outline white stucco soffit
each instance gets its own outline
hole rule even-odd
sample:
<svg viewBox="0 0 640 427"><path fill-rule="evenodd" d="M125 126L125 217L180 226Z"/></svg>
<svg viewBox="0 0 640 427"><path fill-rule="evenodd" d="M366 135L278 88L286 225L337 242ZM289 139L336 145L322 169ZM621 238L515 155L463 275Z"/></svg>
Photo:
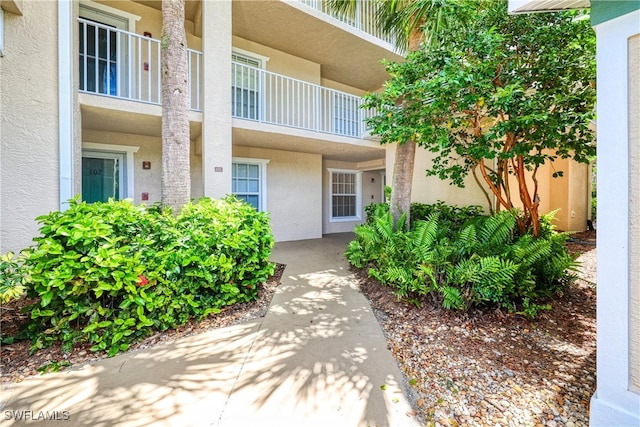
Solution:
<svg viewBox="0 0 640 427"><path fill-rule="evenodd" d="M508 7L508 12L511 14L554 11L563 10L589 8L590 6L590 0L509 0Z"/></svg>

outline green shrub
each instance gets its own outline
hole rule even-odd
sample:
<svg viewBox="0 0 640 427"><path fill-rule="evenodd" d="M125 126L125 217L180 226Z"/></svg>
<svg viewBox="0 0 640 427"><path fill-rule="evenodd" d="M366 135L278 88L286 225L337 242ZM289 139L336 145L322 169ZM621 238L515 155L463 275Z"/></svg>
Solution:
<svg viewBox="0 0 640 427"><path fill-rule="evenodd" d="M21 262L20 256L16 257L12 252L0 256L0 304L5 304L12 300L20 298L25 293L25 288L22 283L23 277L19 269Z"/></svg>
<svg viewBox="0 0 640 427"><path fill-rule="evenodd" d="M224 306L240 302L248 302L257 298L259 287L273 272L273 265L268 260L274 243L267 215L256 211L253 207L234 198L230 197L222 201L218 200L202 199L196 204L186 205L177 219L177 228L183 237L181 241L181 250L176 252L171 277L182 279L176 282L176 294L186 299L187 306L192 308L192 316L201 317Z"/></svg>
<svg viewBox="0 0 640 427"><path fill-rule="evenodd" d="M185 206L177 217L157 206L136 206L127 201L87 204L72 200L68 210L39 217L41 236L34 238L35 246L25 251L25 259L20 271L27 288L27 296L37 301L26 309L32 314L27 329L33 351L61 340L64 350L69 350L78 342L90 342L92 351L106 350L111 355L126 349L129 345L156 330L164 330L219 311L223 306L256 299L259 285L274 271L268 260L273 243L267 215L234 198L214 201L207 199Z"/></svg>
<svg viewBox="0 0 640 427"><path fill-rule="evenodd" d="M577 264L564 247L568 235L553 230L549 216L543 218L541 237L535 238L529 234L522 236L517 235L516 213L504 211L492 216L470 215L464 210L444 209L445 221L441 220L438 210L433 209L426 220L416 220L411 231L393 231L391 215L384 206L378 206L369 223L355 228L356 239L349 244L346 254L350 262L358 268L368 267L370 276L391 287L398 297L419 305L428 297L440 302L445 308L465 309L489 304L503 307L516 312L520 306L523 313L533 316L540 310L548 307L537 302L561 292L575 279L573 271Z"/></svg>

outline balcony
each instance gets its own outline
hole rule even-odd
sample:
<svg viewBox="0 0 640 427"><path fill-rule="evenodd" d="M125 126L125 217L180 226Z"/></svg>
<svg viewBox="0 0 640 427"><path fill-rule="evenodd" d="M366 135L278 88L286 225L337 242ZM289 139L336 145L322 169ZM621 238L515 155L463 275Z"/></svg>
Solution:
<svg viewBox="0 0 640 427"><path fill-rule="evenodd" d="M79 63L80 75L79 90L83 92L157 105L161 105L160 41L80 18L79 23ZM192 111L201 111L202 107L202 53L188 48L189 104Z"/></svg>
<svg viewBox="0 0 640 427"><path fill-rule="evenodd" d="M381 31L375 21L375 3L370 1L358 1L356 4L356 10L353 17L337 13L329 7L326 0L297 0L301 3L336 19L356 29L364 32L390 44L395 46L395 40L390 36Z"/></svg>
<svg viewBox="0 0 640 427"><path fill-rule="evenodd" d="M364 120L371 113L359 108L362 102L361 97L294 79L237 62L232 62L232 117L237 118L319 132L361 139L367 132Z"/></svg>
<svg viewBox="0 0 640 427"><path fill-rule="evenodd" d="M234 118L354 138L361 138L366 135L364 120L368 113L360 108L362 101L358 96L301 81L238 62L232 62L232 103L230 107ZM80 92L157 105L161 105L160 41L79 18L80 30L79 43ZM190 108L194 111L202 111L202 53L188 49Z"/></svg>

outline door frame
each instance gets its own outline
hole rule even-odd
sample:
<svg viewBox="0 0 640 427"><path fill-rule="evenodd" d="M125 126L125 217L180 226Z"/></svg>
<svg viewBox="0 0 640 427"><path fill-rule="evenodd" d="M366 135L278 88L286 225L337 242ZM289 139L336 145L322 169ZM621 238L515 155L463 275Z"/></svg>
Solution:
<svg viewBox="0 0 640 427"><path fill-rule="evenodd" d="M120 169L119 185L120 189L120 199L135 199L135 188L134 173L135 167L134 158L134 154L137 153L140 147L136 146L132 146L84 142L82 145L82 157L92 157L84 154L91 154L97 156L93 158L118 158L115 156L121 156L123 163Z"/></svg>

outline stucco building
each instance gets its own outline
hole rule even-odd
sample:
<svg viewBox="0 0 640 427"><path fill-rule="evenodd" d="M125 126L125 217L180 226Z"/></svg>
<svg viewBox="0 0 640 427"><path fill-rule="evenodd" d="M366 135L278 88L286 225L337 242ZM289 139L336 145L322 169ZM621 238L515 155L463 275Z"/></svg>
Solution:
<svg viewBox="0 0 640 427"><path fill-rule="evenodd" d="M262 210L270 211L275 238L280 241L321 237L325 233L351 230L362 217L362 204L381 201L385 151L375 140L364 138L360 95L379 88L387 76L380 59L400 60L389 43L375 36L367 19L344 23L322 11L322 1L187 1L185 29L188 37L192 198L206 196L217 198L233 192ZM65 201L79 194L87 201L130 198L140 204L160 201L161 159L160 39L162 23L160 1L81 1L28 1L2 2L4 43L0 61L2 126L0 251L17 250L28 245L38 229L34 217L64 207Z"/></svg>
<svg viewBox="0 0 640 427"><path fill-rule="evenodd" d="M361 2L355 19L337 18L328 13L321 0L278 1L187 1L185 26L189 50L189 69L192 197L219 197L232 192L270 214L275 238L279 241L316 238L328 233L348 231L363 220L363 206L382 200L384 184L391 181L394 147L384 147L368 136L363 121L366 112L358 108L362 94L380 89L387 77L381 59L402 60L389 41L376 32L369 2ZM131 197L137 204L160 201L161 161L160 51L161 1L116 1L64 0L58 1L2 0L0 56L0 135L2 147L0 162L0 252L25 248L37 232L36 216L63 208L67 200L77 195L88 201ZM584 229L589 210L587 166L570 165L561 180L549 180L542 192L542 211L561 208L558 225L562 229ZM473 182L462 191L434 178L426 179L423 172L430 158L424 151L417 156L413 195L415 201L482 205L486 201Z"/></svg>

